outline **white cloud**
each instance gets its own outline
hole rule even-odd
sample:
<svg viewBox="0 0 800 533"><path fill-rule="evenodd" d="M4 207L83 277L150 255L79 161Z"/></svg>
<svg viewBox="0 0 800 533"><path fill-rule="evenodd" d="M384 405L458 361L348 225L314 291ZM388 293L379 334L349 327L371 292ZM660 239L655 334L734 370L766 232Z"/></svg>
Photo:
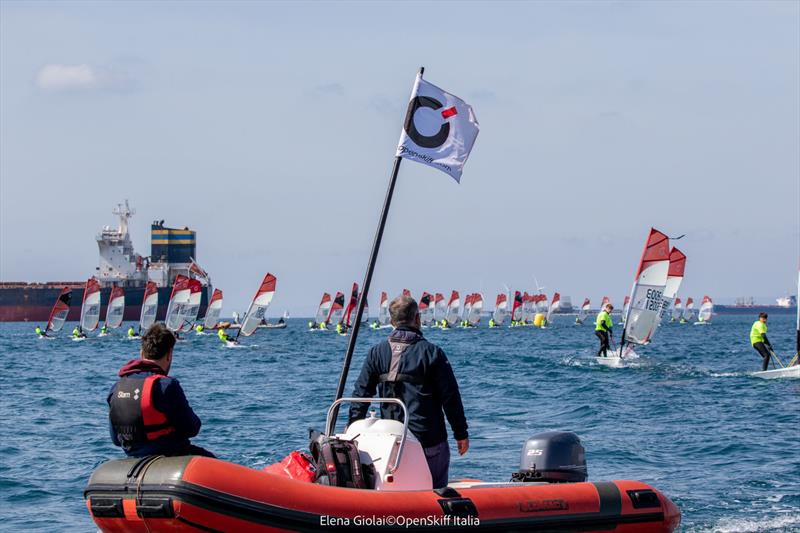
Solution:
<svg viewBox="0 0 800 533"><path fill-rule="evenodd" d="M126 72L111 68L93 66L86 64L73 65L55 64L49 64L42 67L36 75L36 85L42 90L55 92L64 91L99 90L125 90L133 87L133 81Z"/></svg>

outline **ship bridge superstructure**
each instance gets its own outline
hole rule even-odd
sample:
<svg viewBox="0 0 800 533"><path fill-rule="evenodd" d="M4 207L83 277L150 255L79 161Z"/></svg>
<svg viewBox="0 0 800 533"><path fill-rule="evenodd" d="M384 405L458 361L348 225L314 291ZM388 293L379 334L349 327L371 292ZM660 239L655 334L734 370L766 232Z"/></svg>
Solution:
<svg viewBox="0 0 800 533"><path fill-rule="evenodd" d="M126 287L136 287L143 286L147 280L147 260L134 251L128 228L128 222L131 216L135 214L135 210L130 207L126 199L124 204L118 204L111 212L119 217L119 225L116 229L106 225L96 237L99 249L99 264L96 275L102 286L120 285Z"/></svg>

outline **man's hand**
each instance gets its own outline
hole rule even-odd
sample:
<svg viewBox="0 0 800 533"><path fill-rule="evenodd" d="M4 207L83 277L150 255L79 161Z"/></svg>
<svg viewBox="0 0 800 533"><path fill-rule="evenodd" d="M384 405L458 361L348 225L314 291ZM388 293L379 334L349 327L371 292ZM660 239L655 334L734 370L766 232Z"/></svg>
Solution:
<svg viewBox="0 0 800 533"><path fill-rule="evenodd" d="M467 437L466 439L460 440L457 441L457 446L459 455L462 455L466 454L469 448L469 440Z"/></svg>

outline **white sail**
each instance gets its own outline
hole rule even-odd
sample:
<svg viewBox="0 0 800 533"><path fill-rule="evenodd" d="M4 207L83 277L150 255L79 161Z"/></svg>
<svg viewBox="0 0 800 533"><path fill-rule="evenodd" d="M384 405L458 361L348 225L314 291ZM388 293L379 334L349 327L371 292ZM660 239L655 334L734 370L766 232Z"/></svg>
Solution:
<svg viewBox="0 0 800 533"><path fill-rule="evenodd" d="M465 298L464 304L462 312L462 321L468 322L468 318L471 310L474 296L474 294L468 294Z"/></svg>
<svg viewBox="0 0 800 533"><path fill-rule="evenodd" d="M173 283L173 287L166 314L165 323L166 327L174 332L179 332L183 326L184 305L188 305L190 296L189 281L188 277L181 275L177 275Z"/></svg>
<svg viewBox="0 0 800 533"><path fill-rule="evenodd" d="M80 328L82 332L86 332L95 330L99 323L101 304L101 290L99 282L94 278L90 278L87 282L85 287L80 319Z"/></svg>
<svg viewBox="0 0 800 533"><path fill-rule="evenodd" d="M677 306L676 297L684 276L686 257L679 249L673 247L670 253L670 263L666 285L662 297L662 305L659 318L659 324L663 321L675 300Z"/></svg>
<svg viewBox="0 0 800 533"><path fill-rule="evenodd" d="M264 320L266 310L273 299L276 286L276 277L269 273L267 273L262 282L242 322L240 330L240 334L246 336L251 335Z"/></svg>
<svg viewBox="0 0 800 533"><path fill-rule="evenodd" d="M434 323L438 322L446 316L447 306L444 297L443 293L436 293L434 299Z"/></svg>
<svg viewBox="0 0 800 533"><path fill-rule="evenodd" d="M669 268L669 238L664 234L651 228L637 272L631 294L629 307L625 319L625 325L622 338L623 342L643 345L648 343L659 321L662 302L662 296L666 285Z"/></svg>
<svg viewBox="0 0 800 533"><path fill-rule="evenodd" d="M471 326L477 326L481 319L481 315L483 304L483 298L480 293L476 293L472 295L472 299L467 319Z"/></svg>
<svg viewBox="0 0 800 533"><path fill-rule="evenodd" d="M67 287L64 287L61 292L53 307L47 324L46 331L50 331L57 332L61 330L69 312L71 301L71 288Z"/></svg>
<svg viewBox="0 0 800 533"><path fill-rule="evenodd" d="M703 299L700 307L698 313L698 319L703 322L710 322L712 318L713 312L713 304L712 300L709 296L705 295Z"/></svg>
<svg viewBox="0 0 800 533"><path fill-rule="evenodd" d="M315 323L320 324L325 321L326 321L332 304L332 300L330 294L326 292L324 292L321 299L317 312L315 316Z"/></svg>
<svg viewBox="0 0 800 533"><path fill-rule="evenodd" d="M389 305L388 296L386 292L382 292L380 302L378 320L380 325L388 325L390 322L389 309Z"/></svg>
<svg viewBox="0 0 800 533"><path fill-rule="evenodd" d="M215 289L206 311L203 324L205 328L210 329L214 328L218 324L223 305L223 292L219 289Z"/></svg>
<svg viewBox="0 0 800 533"><path fill-rule="evenodd" d="M114 286L111 291L107 308L105 323L106 327L112 329L118 328L122 323L124 315L125 303L125 298L124 289L118 286Z"/></svg>
<svg viewBox="0 0 800 533"><path fill-rule="evenodd" d="M535 313L547 313L549 308L547 301L547 296L544 294L539 294L536 299L535 306Z"/></svg>
<svg viewBox="0 0 800 533"><path fill-rule="evenodd" d="M494 321L498 326L503 324L508 314L508 303L506 294L498 294L496 300L495 308L492 317Z"/></svg>
<svg viewBox="0 0 800 533"><path fill-rule="evenodd" d="M148 281L144 293L139 325L140 331L144 332L154 324L157 316L159 298L157 285L153 281Z"/></svg>
<svg viewBox="0 0 800 533"><path fill-rule="evenodd" d="M460 296L458 291L452 291L450 299L448 303L446 316L445 318L448 324L452 325L456 323L458 319L460 311Z"/></svg>
<svg viewBox="0 0 800 533"><path fill-rule="evenodd" d="M189 297L187 302L182 306L179 312L180 324L178 331L187 331L192 327L198 316L201 304L202 294L202 285L200 281L195 279L189 279L188 283L189 291Z"/></svg>

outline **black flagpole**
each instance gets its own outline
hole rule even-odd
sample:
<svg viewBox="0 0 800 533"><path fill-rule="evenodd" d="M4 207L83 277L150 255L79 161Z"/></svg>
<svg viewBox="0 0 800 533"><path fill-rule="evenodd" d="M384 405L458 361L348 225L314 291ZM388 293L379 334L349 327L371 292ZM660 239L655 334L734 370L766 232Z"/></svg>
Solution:
<svg viewBox="0 0 800 533"><path fill-rule="evenodd" d="M363 310L369 291L372 277L382 239L402 157L396 156L394 162L391 176L377 230L375 236L357 307L356 318L349 340L339 381L334 401L342 398L352 358L356 344L359 328L362 320ZM419 69L419 77L424 74L424 66ZM404 123L414 119L407 114ZM333 420L335 421L338 411L338 407L334 412ZM408 114L412 112L413 108L409 106Z"/></svg>

